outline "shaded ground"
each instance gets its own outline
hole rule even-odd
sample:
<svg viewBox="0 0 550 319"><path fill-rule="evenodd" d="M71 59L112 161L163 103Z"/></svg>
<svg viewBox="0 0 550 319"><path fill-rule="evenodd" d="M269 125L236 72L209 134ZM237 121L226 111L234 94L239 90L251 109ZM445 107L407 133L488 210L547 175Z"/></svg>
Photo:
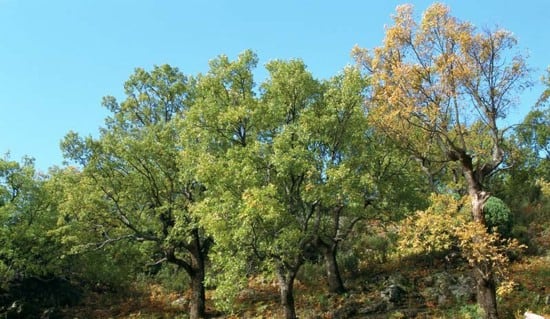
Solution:
<svg viewBox="0 0 550 319"><path fill-rule="evenodd" d="M456 263L450 270L447 264L441 261L417 260L410 259L367 267L353 277L347 279L346 284L350 289L348 293L342 296L332 296L326 293L323 279L306 277L302 274L296 285L296 303L299 317L321 319L372 318L475 318L476 307L473 301L456 304L451 301L441 304L418 293L431 275L438 272L450 274L455 277L466 275L469 271L464 263ZM186 295L167 291L157 285L151 285L145 290L129 290L123 293L92 293L87 295L80 306L64 310L65 318L186 318ZM513 265L514 278L518 283L514 293L502 299L501 312L504 318L516 319L526 310L536 311L541 314L550 315L550 304L548 300L550 293L550 285L541 283L550 283L550 257L539 256L527 258ZM278 291L275 283L266 281L261 278L254 278L249 281L249 287L240 293L233 315L215 312L210 301L208 303L209 312L213 318L278 318L283 315L278 306ZM397 302L389 302L387 298L381 297L381 292L392 278L404 278L406 292Z"/></svg>

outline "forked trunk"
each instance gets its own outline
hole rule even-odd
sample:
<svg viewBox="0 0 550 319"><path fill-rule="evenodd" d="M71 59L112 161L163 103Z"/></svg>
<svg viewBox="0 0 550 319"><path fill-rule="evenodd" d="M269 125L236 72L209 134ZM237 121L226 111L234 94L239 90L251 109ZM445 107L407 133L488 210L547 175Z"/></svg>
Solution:
<svg viewBox="0 0 550 319"><path fill-rule="evenodd" d="M165 250L167 261L177 265L186 271L189 276L191 281L190 285L191 291L191 296L189 314L190 319L197 319L206 318L206 308L205 285L204 287L206 260L211 240L206 240L201 243L197 230L195 233L196 237L187 248L191 262L176 257L173 248Z"/></svg>
<svg viewBox="0 0 550 319"><path fill-rule="evenodd" d="M284 311L284 319L297 319L295 307L293 288L294 281L297 271L294 271L285 269L281 266L279 266L277 272L279 284L280 291L281 305Z"/></svg>

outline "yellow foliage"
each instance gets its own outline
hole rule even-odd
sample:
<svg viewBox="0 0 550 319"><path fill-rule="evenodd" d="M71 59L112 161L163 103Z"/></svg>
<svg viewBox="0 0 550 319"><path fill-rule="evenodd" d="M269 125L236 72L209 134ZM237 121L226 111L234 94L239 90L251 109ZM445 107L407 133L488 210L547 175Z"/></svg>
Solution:
<svg viewBox="0 0 550 319"><path fill-rule="evenodd" d="M541 177L538 181L537 179L537 185L540 187L542 195L544 199L550 199L550 182L549 182L542 178Z"/></svg>
<svg viewBox="0 0 550 319"><path fill-rule="evenodd" d="M489 278L492 274L496 274L500 284L498 288L499 295L504 295L511 292L515 286L514 282L509 279L508 268L509 262L508 253L518 253L527 247L514 239L502 239L497 232L489 233L484 225L470 220L469 214L468 197L457 199L450 195L432 194L430 207L423 211L419 211L406 219L401 225L398 247L399 252L413 254L426 254L439 251L443 251L457 245L460 249L462 254L475 269L481 272L484 277Z"/></svg>
<svg viewBox="0 0 550 319"><path fill-rule="evenodd" d="M502 239L497 232L489 233L484 225L476 222L472 221L459 228L456 233L459 239L459 246L463 255L474 268L477 272L478 270L484 278L489 279L495 274L498 281L497 294L503 296L512 292L516 284L514 281L510 280L509 269L510 260L508 254L514 252L518 253L525 249L526 245L522 245L515 239Z"/></svg>
<svg viewBox="0 0 550 319"><path fill-rule="evenodd" d="M503 297L512 293L517 285L517 283L515 281L511 280L504 280L506 281L502 281L497 288L496 292L499 297Z"/></svg>
<svg viewBox="0 0 550 319"><path fill-rule="evenodd" d="M509 96L513 90L500 88L521 87L528 70L521 54L507 62L504 55L515 46L516 41L511 33L504 30L480 31L468 22L461 21L450 14L450 10L445 4L435 3L426 10L419 22L415 21L411 4L399 6L393 18L393 25L387 27L383 45L370 50L355 48L353 53L357 61L368 73L372 88L369 99L369 116L371 124L413 152L422 153L426 145L435 144L440 150L432 150L429 158L445 161L452 160L446 151L460 149L475 158L493 158L488 152L494 149L500 133L494 132L497 118L505 116L507 108L513 99ZM476 122L483 123L484 127L494 131L481 131L471 125ZM492 138L485 140L475 139L481 134ZM487 101L497 101L488 107Z"/></svg>
<svg viewBox="0 0 550 319"><path fill-rule="evenodd" d="M449 195L431 194L431 200L432 204L427 210L417 212L412 216L408 217L401 225L400 237L398 248L401 252L406 253L420 254L446 250L450 248L456 241L456 237L455 233L464 223L467 217L462 213L461 209L464 205L464 199L458 200Z"/></svg>

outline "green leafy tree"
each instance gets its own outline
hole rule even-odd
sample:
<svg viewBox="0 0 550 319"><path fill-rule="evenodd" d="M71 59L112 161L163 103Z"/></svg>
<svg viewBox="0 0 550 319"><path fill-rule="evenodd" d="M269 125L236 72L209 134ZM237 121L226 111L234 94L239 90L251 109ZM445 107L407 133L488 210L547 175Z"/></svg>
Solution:
<svg viewBox="0 0 550 319"><path fill-rule="evenodd" d="M101 212L102 205L101 194L92 180L75 167L70 166L63 168L51 168L45 187L58 212L56 224L46 233L56 239L62 253L61 258L69 265L66 272L71 274L71 278L88 288L103 287L119 288L124 287L131 283L139 273L144 272L144 265L150 261L152 252L144 244L129 240L117 240L118 236L127 233L125 227L116 227L115 223L108 227L104 226L107 219L99 213L92 216L86 212Z"/></svg>
<svg viewBox="0 0 550 319"><path fill-rule="evenodd" d="M550 125L550 105L546 104L540 104L536 108L528 113L523 122L517 129L517 135L522 146L532 149L535 155L542 161L546 161L550 160L550 129L548 128Z"/></svg>
<svg viewBox="0 0 550 319"><path fill-rule="evenodd" d="M76 269L71 258L67 258L68 252L54 232L59 215L57 199L54 195L54 189L50 181L52 176L35 171L33 158L25 158L20 162L12 161L7 158L0 159L0 292L0 317L37 318L47 309L56 313L59 307L72 306L80 300L81 289L74 284L80 278L74 275Z"/></svg>
<svg viewBox="0 0 550 319"><path fill-rule="evenodd" d="M213 257L221 260L215 264L226 265L218 274L217 293L225 298L239 289L237 283L245 284L246 274L252 264L278 279L282 304L287 318L295 318L293 283L299 270L311 254L320 253L324 259L330 292L345 291L336 260L339 245L344 241L358 222L368 217L369 207L375 205L380 209L397 208L398 204L388 204L401 195L385 179L397 182L399 174L411 161L398 156L396 152L383 150L382 136L374 136L367 127L362 92L366 84L365 80L357 69L347 68L340 74L324 82L315 80L302 61L271 61L266 66L270 76L256 91L252 72L257 63L257 57L250 51L245 51L234 62L223 56L211 61L209 73L198 77L196 101L186 114L183 123L184 148L181 165L195 168L196 177L206 186L204 200L193 207L205 226L216 238L216 252Z"/></svg>
<svg viewBox="0 0 550 319"><path fill-rule="evenodd" d="M372 78L372 86L369 111L375 126L396 141L412 155L422 161L446 163L456 161L465 181L465 187L471 199L472 217L476 223L486 226L483 209L489 195L484 183L498 170L504 159L505 151L503 144L505 130L500 127L500 120L506 116L517 92L529 84L525 79L528 72L523 56L511 51L516 47L516 41L510 33L504 30L477 32L473 26L450 15L449 8L441 4L434 4L425 11L420 22L414 20L411 5L399 6L392 26L387 29L383 45L371 51L356 48L354 53L358 61ZM486 318L498 318L494 272L489 264L480 264L478 268L474 263L478 292L478 302L484 310Z"/></svg>
<svg viewBox="0 0 550 319"><path fill-rule="evenodd" d="M336 257L341 242L345 240L357 223L366 217L366 207L375 195L376 189L368 175L368 143L365 143L367 128L363 105L362 91L366 84L365 80L357 69L347 68L340 74L324 82L322 88L323 99L304 111L300 122L306 135L311 136L306 147L311 154L315 170L305 186L309 200L317 205L313 212L314 226L314 237L313 244L322 255L324 260L329 290L332 293L341 293L345 291Z"/></svg>
<svg viewBox="0 0 550 319"><path fill-rule="evenodd" d="M535 106L526 116L522 123L517 126L515 133L516 141L528 156L530 165L536 168L536 174L540 177L550 180L550 105L549 101L550 97L550 70L549 68L547 76L543 77L543 83L546 87Z"/></svg>
<svg viewBox="0 0 550 319"><path fill-rule="evenodd" d="M369 85L366 79L357 68L348 67L341 73L323 82L321 102L314 104L303 112L301 124L304 128L304 134L311 136L307 148L311 153L316 172L306 185L307 193L316 202L314 240L314 244L323 256L327 276L329 292L340 293L345 291L340 275L336 257L340 246L356 228L361 228L374 220L384 223L401 218L406 211L423 204L415 195L415 191L423 187L415 174L415 163L409 157L394 146L391 141L370 128L364 105L365 89Z"/></svg>
<svg viewBox="0 0 550 319"><path fill-rule="evenodd" d="M48 231L56 226L57 214L54 204L51 200L45 186L47 175L36 172L33 159L25 157L21 163L4 158L0 160L0 247L0 279L3 286L15 277L20 278L36 277L43 278L59 275L63 272L63 261L60 259L62 252L54 237L48 235Z"/></svg>
<svg viewBox="0 0 550 319"><path fill-rule="evenodd" d="M250 265L256 265L257 253L251 248L258 244L255 233L251 233L251 228L256 226L253 216L247 216L242 203L245 191L249 188L261 185L261 177L256 171L255 167L261 168L264 163L256 161L260 150L257 143L258 137L258 126L261 121L269 121L269 114L259 114L252 71L257 65L257 56L251 51L245 51L234 61L223 55L211 61L209 71L198 76L195 103L186 113L182 126L183 149L179 164L194 170L186 172L194 175L206 187L202 201L192 206L193 214L199 218L201 223L215 237L216 243L212 256L214 269L211 280L215 281L217 305L226 309L232 308L232 298L246 282L248 272L256 270Z"/></svg>
<svg viewBox="0 0 550 319"><path fill-rule="evenodd" d="M235 287L237 283L245 283L246 256L254 256L260 268L278 277L282 304L286 318L296 318L293 290L294 279L304 261L304 252L311 243L311 217L316 205L302 196L309 173L315 171L306 146L308 138L301 130L298 120L302 110L318 100L319 83L312 78L300 61L287 62L275 61L266 66L271 76L262 87L263 98L261 102L255 97L252 69L257 65L257 57L250 51L245 51L233 62L223 55L210 63L210 72L198 78L197 101L186 117L187 122L185 135L192 139L186 149L190 151L197 140L196 150L185 155L190 160L197 158L199 179L206 185L207 195L200 205L195 206L196 213L203 217L202 222L215 235L218 251L215 257L224 259L223 264L232 266L225 268L218 290L222 294Z"/></svg>
<svg viewBox="0 0 550 319"><path fill-rule="evenodd" d="M204 188L194 180L185 178L184 167L179 165L178 158L181 148L178 119L192 103L194 86L193 80L186 77L176 68L165 65L156 67L150 72L138 68L125 84L126 99L120 104L112 97L105 97L102 104L113 114L106 119L99 138L82 138L70 132L62 143L65 157L82 165L82 177L70 196L74 200L70 210L65 211L71 218L86 222L91 230L95 231L100 241L93 243L98 248L117 242L129 240L146 243L155 263L169 262L186 271L190 278L192 293L190 311L191 318L203 318L205 314L205 294L204 279L208 253L213 242L205 233L189 210L190 205L200 198Z"/></svg>
<svg viewBox="0 0 550 319"><path fill-rule="evenodd" d="M225 269L224 275L228 285L235 286L235 277L242 284L248 255L253 256L261 269L278 277L282 304L287 318L296 318L293 290L294 281L308 251L316 249L316 240L322 229L327 227L327 212L339 214L339 204L330 205L337 201L328 199L328 189L319 189L320 181L328 179L322 174L337 174L327 170L330 149L322 149L323 144L343 142L340 140L320 140L329 120L322 108L322 85L313 78L301 61L272 61L266 65L270 77L260 87L261 97L256 99L252 71L258 61L252 52L246 51L233 62L224 56L212 61L210 71L198 79L197 100L187 115L185 135L191 139L184 153L189 161L196 160L198 179L206 185L208 195L203 202L195 207L206 226L215 235L220 258L231 258L232 269ZM355 96L356 105L346 106L350 108L360 106L360 100ZM218 287L219 293L225 293L223 284ZM339 174L351 174L351 171L342 170ZM362 119L355 113L353 121ZM342 117L350 117L342 110ZM336 216L338 224L344 221ZM354 223L350 217L348 224Z"/></svg>

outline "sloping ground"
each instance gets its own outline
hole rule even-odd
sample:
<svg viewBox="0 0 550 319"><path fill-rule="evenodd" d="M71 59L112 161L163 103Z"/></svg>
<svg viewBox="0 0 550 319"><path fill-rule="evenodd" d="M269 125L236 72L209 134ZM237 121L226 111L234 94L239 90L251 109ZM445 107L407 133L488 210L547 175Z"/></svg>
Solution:
<svg viewBox="0 0 550 319"><path fill-rule="evenodd" d="M299 317L304 319L389 318L415 318L472 319L479 318L479 311L475 303L473 284L467 264L459 258L447 260L442 255L438 258L414 257L390 260L384 263L379 262L357 267L352 271L346 271L346 285L349 290L345 295L335 296L327 293L321 265L306 265L299 274L295 289L297 312ZM187 296L165 289L158 285L146 285L140 283L135 288L124 291L87 293L80 305L63 311L65 318L119 318L124 319L137 318L141 319L186 318ZM523 319L524 311L530 311L550 318L550 254L550 241L538 242L539 255L526 256L511 265L512 279L517 283L512 293L500 298L499 303L502 319ZM215 312L210 290L207 294L207 306L212 318L282 318L282 313L278 303L278 288L275 282L259 277L249 279L249 287L241 292L236 302L233 315Z"/></svg>
<svg viewBox="0 0 550 319"><path fill-rule="evenodd" d="M322 278L308 278L302 274L302 281L298 281L296 287L296 304L300 318L331 319L362 318L475 318L479 315L471 291L467 290L469 270L463 262L456 262L451 268L445 262L409 259L367 268L346 282L350 289L347 294L340 296L327 295ZM186 296L170 292L157 285L151 285L144 291L131 291L102 294L95 293L87 295L81 306L65 310L66 318L156 318L186 318ZM550 317L550 257L534 256L515 263L512 272L517 285L513 293L503 298L500 304L502 317L511 319L522 318L522 313L527 310ZM234 314L223 314L215 312L209 302L209 308L212 318L278 318L282 317L278 302L278 292L276 284L258 277L250 280L248 288L241 292L237 300Z"/></svg>
<svg viewBox="0 0 550 319"><path fill-rule="evenodd" d="M550 254L543 256L533 256L512 264L512 276L517 285L512 293L504 297L501 304L501 309L502 313L515 315L517 316L527 310L542 315L546 318L550 318Z"/></svg>

